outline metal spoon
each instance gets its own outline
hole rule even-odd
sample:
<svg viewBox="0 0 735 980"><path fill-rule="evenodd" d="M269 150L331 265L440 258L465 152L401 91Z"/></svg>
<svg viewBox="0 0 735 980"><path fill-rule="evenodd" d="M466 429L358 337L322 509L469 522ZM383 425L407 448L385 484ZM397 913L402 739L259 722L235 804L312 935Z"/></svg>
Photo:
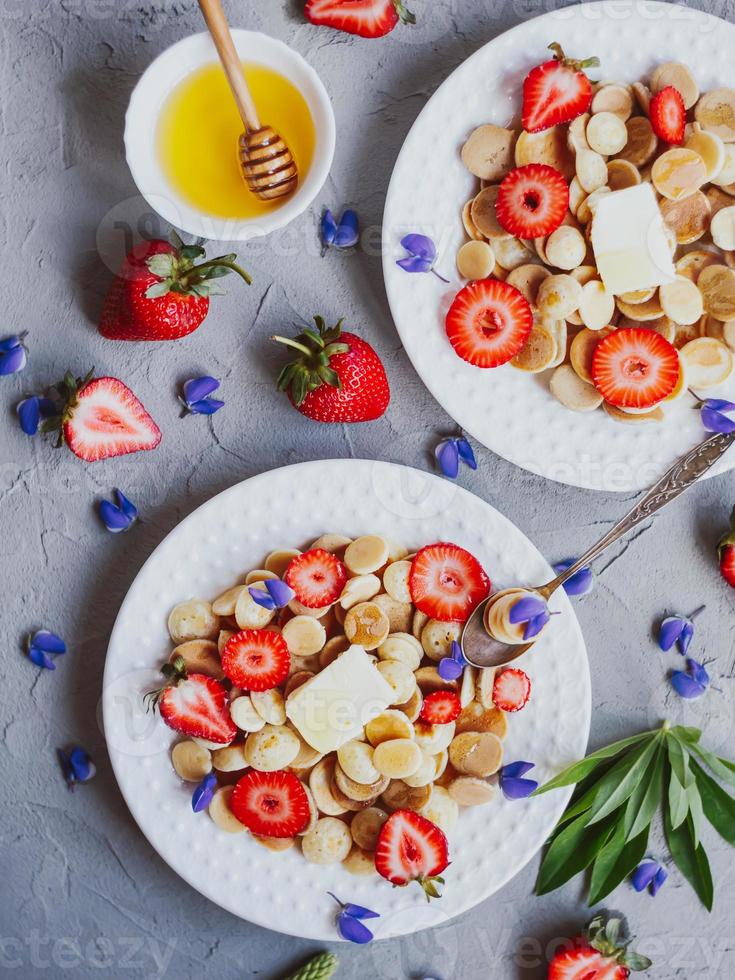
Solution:
<svg viewBox="0 0 735 980"><path fill-rule="evenodd" d="M546 584L529 590L546 600L572 576L595 559L614 542L682 493L712 467L735 441L735 433L715 435L707 438L678 461L669 470L626 515L568 569ZM492 594L475 609L466 624L460 638L462 652L469 663L478 667L502 667L525 653L532 644L507 644L492 637L486 630L484 624L485 609L492 598Z"/></svg>

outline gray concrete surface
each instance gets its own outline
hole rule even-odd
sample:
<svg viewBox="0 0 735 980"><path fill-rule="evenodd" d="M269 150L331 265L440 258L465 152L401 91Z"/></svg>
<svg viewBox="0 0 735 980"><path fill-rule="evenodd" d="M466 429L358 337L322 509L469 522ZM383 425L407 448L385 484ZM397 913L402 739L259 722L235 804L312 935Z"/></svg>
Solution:
<svg viewBox="0 0 735 980"><path fill-rule="evenodd" d="M107 640L120 602L145 557L179 521L215 492L263 470L300 460L348 456L385 458L427 468L434 441L452 425L416 376L397 339L384 295L379 258L363 252L319 258L315 232L320 205L356 205L365 228L379 225L392 163L413 120L439 82L482 43L543 7L538 3L503 4L488 0L413 0L421 25L373 43L305 25L297 0L228 0L232 24L262 29L296 47L320 73L334 99L340 139L332 174L316 205L286 235L240 251L256 280L250 291L233 281L200 332L178 345L117 345L101 340L93 325L124 237L115 221L133 224L144 211L123 159L122 118L134 82L158 51L202 26L194 0L33 0L4 0L0 5L0 121L3 312L0 334L29 330L30 364L21 377L1 378L0 537L2 544L2 675L0 972L19 977L278 978L320 945L286 938L237 920L191 890L159 859L136 828L115 785L96 716ZM668 716L705 725L711 746L732 747L733 593L719 580L712 550L735 498L732 474L704 484L658 516L644 534L617 546L604 560L595 593L578 604L593 671L594 707L591 744L596 746ZM532 896L536 860L495 897L441 930L364 949L340 947L343 980L410 978L533 980L543 976L546 944L572 930L587 916L579 881L544 899ZM301 418L272 388L280 356L267 339L272 332L314 312L343 316L374 343L389 369L394 399L385 418L369 426L319 427ZM82 374L91 364L132 384L167 436L159 452L85 467L70 454L22 436L12 408L22 393L54 380L69 366ZM610 901L629 915L659 978L722 978L735 974L735 865L723 841L707 834L717 889L715 912L708 916L676 870L655 902L623 885ZM628 500L559 486L525 473L477 446L479 468L461 481L520 525L552 561L578 552L625 510ZM652 625L665 610L689 610L705 602L693 651L711 664L713 690L688 708L669 695L665 672L676 660L660 656L652 639ZM176 383L202 371L221 377L227 408L212 419L178 417ZM131 534L112 537L97 522L94 503L119 485L139 504L144 520ZM65 636L71 651L55 673L39 672L21 655L22 634L43 625ZM100 769L94 782L69 795L58 772L53 749L72 742L91 750Z"/></svg>

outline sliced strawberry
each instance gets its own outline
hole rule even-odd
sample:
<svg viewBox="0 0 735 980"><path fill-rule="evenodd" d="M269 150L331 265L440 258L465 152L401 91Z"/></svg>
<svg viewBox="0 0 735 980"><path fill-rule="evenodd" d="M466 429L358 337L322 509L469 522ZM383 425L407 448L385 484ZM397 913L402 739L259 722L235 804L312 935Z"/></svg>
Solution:
<svg viewBox="0 0 735 980"><path fill-rule="evenodd" d="M655 331L642 328L621 328L614 331L598 343L594 351L591 371L595 387L610 404L623 408L644 408L653 406L667 397L675 388L679 379L680 364L678 352L669 341Z"/></svg>
<svg viewBox="0 0 735 980"><path fill-rule="evenodd" d="M571 949L566 949L556 954L549 968L547 980L626 980L631 973L628 969L613 958L604 956L599 951L585 945Z"/></svg>
<svg viewBox="0 0 735 980"><path fill-rule="evenodd" d="M455 692L440 690L431 693L426 696L423 702L420 714L422 720L432 725L447 724L456 720L461 712L461 700Z"/></svg>
<svg viewBox="0 0 735 980"><path fill-rule="evenodd" d="M528 701L531 693L531 681L524 671L517 668L508 668L500 672L494 679L492 698L495 707L506 712L516 712L522 709Z"/></svg>
<svg viewBox="0 0 735 980"><path fill-rule="evenodd" d="M494 279L484 279L468 283L456 295L446 315L445 327L448 338L458 356L477 367L484 368L494 368L511 360L524 346L531 332L533 321L533 314L529 303L517 288L503 281Z"/></svg>
<svg viewBox="0 0 735 980"><path fill-rule="evenodd" d="M562 123L569 122L589 109L593 94L590 81L583 69L600 65L597 57L579 61L566 58L560 46L554 43L548 46L555 54L554 59L533 68L523 82L522 125L527 132L538 132Z"/></svg>
<svg viewBox="0 0 735 980"><path fill-rule="evenodd" d="M686 111L683 99L678 90L672 86L666 86L651 98L649 110L649 118L654 133L662 140L670 144L683 144L685 133Z"/></svg>
<svg viewBox="0 0 735 980"><path fill-rule="evenodd" d="M306 18L312 23L337 29L351 34L369 38L381 37L392 31L399 22L410 24L415 23L415 16L407 9L401 0L307 0L305 7Z"/></svg>
<svg viewBox="0 0 735 980"><path fill-rule="evenodd" d="M731 587L735 588L735 544L727 544L720 547L720 571L723 578Z"/></svg>
<svg viewBox="0 0 735 980"><path fill-rule="evenodd" d="M222 668L226 676L236 685L248 691L260 692L270 690L283 682L288 675L290 668L290 654L285 640L281 634L273 630L265 629L247 629L238 632L229 638L221 653Z"/></svg>
<svg viewBox="0 0 735 980"><path fill-rule="evenodd" d="M294 592L297 600L309 608L322 608L336 601L340 596L348 577L347 569L335 555L323 549L313 549L294 558L290 563L284 576L284 580Z"/></svg>
<svg viewBox="0 0 735 980"><path fill-rule="evenodd" d="M254 834L275 838L289 838L302 832L310 822L310 805L304 786L294 774L284 771L265 772L251 770L236 783L230 802L230 807L235 817Z"/></svg>
<svg viewBox="0 0 735 980"><path fill-rule="evenodd" d="M501 182L496 203L496 216L502 227L516 237L527 239L546 236L561 226L569 207L569 187L563 175L552 166L534 163L513 169Z"/></svg>
<svg viewBox="0 0 735 980"><path fill-rule="evenodd" d="M439 876L449 864L446 835L431 821L414 811L397 810L388 819L381 829L378 839L375 856L375 866L379 874L395 885L404 886L416 880L425 891L427 898L441 897L436 884L443 884L443 879Z"/></svg>
<svg viewBox="0 0 735 980"><path fill-rule="evenodd" d="M111 377L101 377L90 381L81 387L67 406L63 426L63 435L68 446L77 456L89 462L155 448L161 440L161 433L157 425L131 390L119 380Z"/></svg>
<svg viewBox="0 0 735 980"><path fill-rule="evenodd" d="M214 678L197 673L182 676L160 692L153 692L162 718L169 727L185 736L202 738L220 744L228 744L236 737L238 729L230 718L225 688Z"/></svg>
<svg viewBox="0 0 735 980"><path fill-rule="evenodd" d="M445 622L465 622L475 608L490 592L491 583L483 568L474 556L464 549L454 544L441 542L420 548L413 560L409 577L409 588L412 599L417 608L432 618Z"/></svg>

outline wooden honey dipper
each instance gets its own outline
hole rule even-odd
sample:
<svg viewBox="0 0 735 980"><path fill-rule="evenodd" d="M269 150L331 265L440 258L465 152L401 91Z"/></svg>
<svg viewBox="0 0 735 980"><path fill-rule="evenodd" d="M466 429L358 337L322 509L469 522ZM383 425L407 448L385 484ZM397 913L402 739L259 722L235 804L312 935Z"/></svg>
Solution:
<svg viewBox="0 0 735 980"><path fill-rule="evenodd" d="M280 135L270 125L261 125L256 107L244 75L241 61L237 53L220 0L199 0L199 5L223 67L234 99L245 128L238 141L240 162L247 185L256 196L265 201L273 201L294 193L298 183L298 169L290 149Z"/></svg>

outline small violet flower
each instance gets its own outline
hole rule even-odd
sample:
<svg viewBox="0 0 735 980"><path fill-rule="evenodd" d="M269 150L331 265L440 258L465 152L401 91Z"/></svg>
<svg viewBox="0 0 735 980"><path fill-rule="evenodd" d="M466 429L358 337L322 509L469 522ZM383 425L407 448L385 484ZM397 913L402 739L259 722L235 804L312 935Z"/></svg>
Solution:
<svg viewBox="0 0 735 980"><path fill-rule="evenodd" d="M138 517L138 512L136 506L116 487L113 492L117 502L116 504L106 500L100 501L98 509L100 518L108 531L112 533L119 533L129 530Z"/></svg>
<svg viewBox="0 0 735 980"><path fill-rule="evenodd" d="M47 630L40 630L28 636L26 643L28 658L38 667L50 670L56 670L56 664L50 657L66 654L67 650L65 643L59 636Z"/></svg>
<svg viewBox="0 0 735 980"><path fill-rule="evenodd" d="M591 593L594 587L594 576L591 568L585 566L573 575L563 584L563 588L566 593L571 596L582 596ZM566 571L576 563L577 559L566 559L563 561L559 562L553 566L555 573L560 574Z"/></svg>
<svg viewBox="0 0 735 980"><path fill-rule="evenodd" d="M330 209L325 209L320 224L320 233L322 244L322 256L330 246L341 249L354 247L359 240L359 219L355 211L350 209L345 209L337 223Z"/></svg>
<svg viewBox="0 0 735 980"><path fill-rule="evenodd" d="M184 414L193 414L212 415L224 406L225 402L209 396L220 387L220 382L215 378L207 376L197 378L187 380L183 386L183 395L179 399L184 407Z"/></svg>
<svg viewBox="0 0 735 980"><path fill-rule="evenodd" d="M373 934L361 920L381 917L379 913L352 903L342 903L333 893L327 892L341 908L337 918L337 929L340 936L347 941L358 944L364 944L370 942L373 938Z"/></svg>
<svg viewBox="0 0 735 980"><path fill-rule="evenodd" d="M23 342L26 333L19 335L13 335L0 340L0 375L8 375L17 373L23 370L27 362L27 351Z"/></svg>
<svg viewBox="0 0 735 980"><path fill-rule="evenodd" d="M670 679L674 689L679 696L686 699L695 699L704 694L708 687L710 682L709 674L704 666L691 658L686 659L686 670L678 670L673 672Z"/></svg>
<svg viewBox="0 0 735 980"><path fill-rule="evenodd" d="M710 432L714 433L727 434L735 432L735 418L731 418L727 413L735 412L735 403L720 399L707 399L699 403L701 420L705 429Z"/></svg>
<svg viewBox="0 0 735 980"><path fill-rule="evenodd" d="M631 876L631 882L635 890L639 893L647 889L652 897L656 897L655 896L668 877L668 873L661 863L652 859L646 859L638 865Z"/></svg>
<svg viewBox="0 0 735 980"><path fill-rule="evenodd" d="M212 799L217 788L217 776L213 773L208 773L196 787L192 796L192 810L196 813L206 810Z"/></svg>
<svg viewBox="0 0 735 980"><path fill-rule="evenodd" d="M29 436L35 436L38 432L42 421L57 414L57 409L52 399L42 396L32 395L17 404L16 409L20 425L24 433Z"/></svg>
<svg viewBox="0 0 735 980"><path fill-rule="evenodd" d="M522 778L530 769L534 768L534 764L526 761L517 761L501 767L499 771L499 784L502 792L507 800L517 800L527 798L538 788L537 780Z"/></svg>
<svg viewBox="0 0 735 980"><path fill-rule="evenodd" d="M442 658L438 665L438 673L443 680L450 681L457 680L462 674L468 663L463 654L460 644L456 641L452 641L450 649L451 651L450 656Z"/></svg>
<svg viewBox="0 0 735 980"><path fill-rule="evenodd" d="M460 461L473 470L477 470L477 463L471 445L465 437L461 436L442 440L436 447L435 454L441 473L449 479L457 479Z"/></svg>
<svg viewBox="0 0 735 980"><path fill-rule="evenodd" d="M546 603L539 595L526 595L513 604L509 613L509 621L513 624L525 624L523 639L529 640L538 635L551 618L551 614Z"/></svg>
<svg viewBox="0 0 735 980"><path fill-rule="evenodd" d="M75 747L68 751L57 749L57 756L61 766L68 788L73 789L76 784L87 782L96 775L96 767L88 753L82 747Z"/></svg>
<svg viewBox="0 0 735 980"><path fill-rule="evenodd" d="M257 605L269 610L284 608L295 596L295 591L280 579L270 579L248 587L249 594ZM258 586L263 585L266 591Z"/></svg>
<svg viewBox="0 0 735 980"><path fill-rule="evenodd" d="M431 238L417 233L412 233L402 238L400 243L409 254L403 258L399 259L396 264L405 271L411 273L422 273L431 272L443 282L448 284L449 280L439 274L434 267L437 257L436 246Z"/></svg>
<svg viewBox="0 0 735 980"><path fill-rule="evenodd" d="M702 605L689 616L675 615L664 618L660 625L658 639L660 649L665 652L669 651L676 645L680 653L685 656L688 650L694 634L694 619L706 608Z"/></svg>

